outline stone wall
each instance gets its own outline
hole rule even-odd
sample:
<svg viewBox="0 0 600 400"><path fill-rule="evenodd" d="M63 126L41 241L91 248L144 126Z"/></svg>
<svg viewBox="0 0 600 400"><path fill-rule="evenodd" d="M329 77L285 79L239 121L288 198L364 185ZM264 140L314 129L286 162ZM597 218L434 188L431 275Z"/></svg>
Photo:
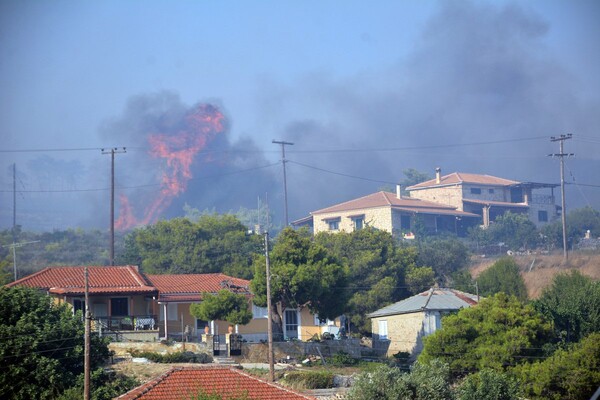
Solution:
<svg viewBox="0 0 600 400"><path fill-rule="evenodd" d="M455 207L459 210L463 211L463 206L462 202L463 196L461 185L451 185L453 186L436 187L428 189L414 190L410 191L410 197L449 206Z"/></svg>
<svg viewBox="0 0 600 400"><path fill-rule="evenodd" d="M359 215L364 215L364 225L369 226L392 233L392 215L390 207L380 207L382 208L359 209L333 213L327 213L317 214L313 215L314 231L315 234L323 231L330 232L337 232L335 231L330 231L329 228L328 220L339 219L339 231L352 232L354 231L354 223L351 217Z"/></svg>
<svg viewBox="0 0 600 400"><path fill-rule="evenodd" d="M425 315L423 311L417 313L413 313L372 318L372 331L375 338L379 333L379 321L387 321L387 327L388 335L387 340L380 341L381 343L375 343L374 339L373 348L383 347L384 343L387 348L387 355L391 356L401 351L412 353L420 351L420 343L423 327L423 323Z"/></svg>
<svg viewBox="0 0 600 400"><path fill-rule="evenodd" d="M126 357L130 356L130 349L134 349L140 351L145 351L166 354L174 353L184 351L184 344L179 342L171 345L167 345L159 342L154 343L148 342L113 342L108 345L109 349L114 351L116 357ZM208 351L205 343L185 343L185 351L191 351L197 353L203 353L212 354Z"/></svg>
<svg viewBox="0 0 600 400"><path fill-rule="evenodd" d="M273 342L274 356L275 360L284 360L289 356L298 360L304 359L308 355L322 356L328 358L342 351L347 353L356 358L360 358L364 349L369 350L360 346L360 340L356 339L349 339L345 340L332 340L319 343L315 342L303 342L299 341L283 342ZM244 343L242 347L242 357L244 362L268 362L268 345L261 343Z"/></svg>

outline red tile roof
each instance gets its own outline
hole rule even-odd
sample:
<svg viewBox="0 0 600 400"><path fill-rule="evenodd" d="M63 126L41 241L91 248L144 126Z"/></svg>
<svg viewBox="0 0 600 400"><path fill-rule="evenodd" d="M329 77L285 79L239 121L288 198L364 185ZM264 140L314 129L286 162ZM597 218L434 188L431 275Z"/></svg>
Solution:
<svg viewBox="0 0 600 400"><path fill-rule="evenodd" d="M444 214L471 217L480 217L474 214L459 211L454 207L413 198L407 197L398 198L395 193L381 191L356 199L355 199L326 208L312 212L312 215L331 213L372 208L387 207L409 212L431 214Z"/></svg>
<svg viewBox="0 0 600 400"><path fill-rule="evenodd" d="M456 172L440 177L440 183L436 183L436 179L432 179L409 187L405 190L418 190L433 187L460 184L473 184L495 186L509 186L519 184L520 182L497 177L489 175Z"/></svg>
<svg viewBox="0 0 600 400"><path fill-rule="evenodd" d="M205 367L174 368L158 378L140 386L117 398L119 400L179 400L191 398L201 390L209 394L215 393L226 397L246 395L249 399L272 400L293 400L314 399L314 398L263 380L245 373L237 369L219 366L215 367Z"/></svg>
<svg viewBox="0 0 600 400"><path fill-rule="evenodd" d="M89 266L89 293L152 293L157 291L138 270L137 266ZM11 283L6 286L24 286L44 289L52 293L63 294L83 294L85 289L84 276L84 266L63 266L61 267L48 267L38 272Z"/></svg>
<svg viewBox="0 0 600 400"><path fill-rule="evenodd" d="M233 277L220 273L215 273L211 274L196 274L166 275L147 275L148 280L159 290L159 300L168 301L200 301L202 292L215 293L222 289L227 288L235 292L245 293L249 293L249 287L250 281Z"/></svg>

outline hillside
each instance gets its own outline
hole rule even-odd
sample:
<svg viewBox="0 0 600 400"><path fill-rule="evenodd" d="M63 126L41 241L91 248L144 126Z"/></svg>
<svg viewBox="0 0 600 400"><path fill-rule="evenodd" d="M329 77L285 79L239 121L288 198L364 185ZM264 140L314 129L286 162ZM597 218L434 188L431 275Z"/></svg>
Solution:
<svg viewBox="0 0 600 400"><path fill-rule="evenodd" d="M550 285L555 275L564 272L574 269L596 280L600 280L600 253L582 252L574 252L569 254L569 259L567 265L562 265L562 254L542 255L520 255L514 256L515 260L520 267L523 278L527 287L529 297L533 299L539 297L546 286ZM470 269L472 276L476 277L483 271L492 265L499 258L487 258L483 259L475 259Z"/></svg>

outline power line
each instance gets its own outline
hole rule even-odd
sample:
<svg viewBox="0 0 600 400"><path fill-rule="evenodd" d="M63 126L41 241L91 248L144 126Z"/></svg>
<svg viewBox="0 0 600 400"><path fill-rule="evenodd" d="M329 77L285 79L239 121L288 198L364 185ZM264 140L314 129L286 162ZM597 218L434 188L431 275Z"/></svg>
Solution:
<svg viewBox="0 0 600 400"><path fill-rule="evenodd" d="M288 160L288 162L308 168L335 175L341 176L367 181L379 183L390 184L394 185L398 182L385 181L362 177L357 176L343 173L329 170L322 168L309 165L302 163L296 161Z"/></svg>
<svg viewBox="0 0 600 400"><path fill-rule="evenodd" d="M318 150L304 149L290 151L290 153L327 153L350 152L382 152L412 150L440 148L449 148L509 143L538 140L548 138L545 136L534 137L507 139L466 143L455 143L415 146L378 148L338 149L316 149ZM108 147L81 147L79 148L46 148L14 149L0 149L0 153L18 153L41 152L59 152L82 151L99 151ZM275 153L278 151L264 150L260 149L258 150L221 150L205 151L198 154L226 153ZM129 149L146 149L145 147L135 146L125 146Z"/></svg>
<svg viewBox="0 0 600 400"><path fill-rule="evenodd" d="M191 178L189 181L208 179L229 176L252 171L268 168L279 164L280 160L266 165L233 171L226 173L214 174ZM17 193L65 193L105 191L111 190L110 186L105 188L72 189L56 190L17 190ZM133 189L155 187L159 187L163 185L162 183L152 183L154 184L149 184L129 186L115 186L116 189ZM12 193L12 190L0 190L0 193Z"/></svg>

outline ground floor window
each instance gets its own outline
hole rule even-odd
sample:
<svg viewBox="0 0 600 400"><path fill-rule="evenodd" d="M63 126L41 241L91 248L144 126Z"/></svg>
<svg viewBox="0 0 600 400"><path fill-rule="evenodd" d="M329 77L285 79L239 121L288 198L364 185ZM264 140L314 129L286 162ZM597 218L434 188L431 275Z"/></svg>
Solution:
<svg viewBox="0 0 600 400"><path fill-rule="evenodd" d="M111 298L111 315L114 316L127 316L129 315L128 310L128 298L124 297L119 297L121 298Z"/></svg>
<svg viewBox="0 0 600 400"><path fill-rule="evenodd" d="M388 338L388 331L387 320L380 320L382 321L378 321L378 331L379 339L382 340L387 340Z"/></svg>

